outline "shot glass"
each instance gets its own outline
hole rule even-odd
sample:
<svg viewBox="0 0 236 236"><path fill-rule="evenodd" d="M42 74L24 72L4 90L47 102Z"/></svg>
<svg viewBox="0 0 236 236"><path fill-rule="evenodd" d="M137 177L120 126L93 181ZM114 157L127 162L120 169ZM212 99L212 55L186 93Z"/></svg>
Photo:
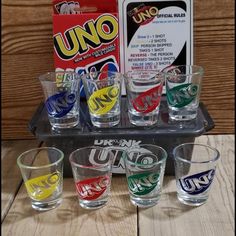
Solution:
<svg viewBox="0 0 236 236"><path fill-rule="evenodd" d="M24 182L26 188L31 201L32 208L39 211L44 211L49 210L55 208L60 205L62 201L63 181L63 160L64 156L63 152L56 148L52 147L44 147L40 148L31 149L23 153L18 157L17 162L21 172Z"/></svg>
<svg viewBox="0 0 236 236"><path fill-rule="evenodd" d="M69 161L70 161L79 203L82 208L89 209L95 209L103 207L107 204L110 192L110 188L112 176L112 165L114 157L114 154L110 151L100 147L90 146L82 148L76 150L70 154Z"/></svg>
<svg viewBox="0 0 236 236"><path fill-rule="evenodd" d="M123 77L121 73L109 71L99 71L97 72L91 72L82 76L82 79L88 104L91 121L94 126L102 128L108 127L112 127L120 123L120 118L121 94L121 85Z"/></svg>
<svg viewBox="0 0 236 236"><path fill-rule="evenodd" d="M80 87L80 78L78 74L71 72L49 72L38 77L40 81L43 89L45 100L45 105L47 110L49 121L51 125L53 130L57 130L75 127L79 124L79 119Z"/></svg>
<svg viewBox="0 0 236 236"><path fill-rule="evenodd" d="M220 157L219 151L216 149L207 145L198 144L190 143L184 143L174 148L173 154L174 154L175 171L177 190L177 196L180 202L187 205L194 206L199 206L203 204L207 201L215 174L216 170L217 163Z"/></svg>
<svg viewBox="0 0 236 236"><path fill-rule="evenodd" d="M161 196L162 186L165 168L167 156L167 152L162 148L158 146L149 144L143 144L138 147L133 147L124 152L124 159L126 174L131 203L136 206L144 208L153 206L157 204Z"/></svg>
<svg viewBox="0 0 236 236"><path fill-rule="evenodd" d="M201 87L202 79L204 72L203 68L201 66L193 65L180 65L178 66L170 66L164 70L165 76L165 80L167 99L169 114L170 119L179 121L184 120L191 120L196 118L199 105L199 100L201 91Z"/></svg>
<svg viewBox="0 0 236 236"><path fill-rule="evenodd" d="M157 123L161 98L164 79L164 75L160 72L153 70L140 70L128 72L124 74L128 103L128 116L131 123L136 126L151 126Z"/></svg>

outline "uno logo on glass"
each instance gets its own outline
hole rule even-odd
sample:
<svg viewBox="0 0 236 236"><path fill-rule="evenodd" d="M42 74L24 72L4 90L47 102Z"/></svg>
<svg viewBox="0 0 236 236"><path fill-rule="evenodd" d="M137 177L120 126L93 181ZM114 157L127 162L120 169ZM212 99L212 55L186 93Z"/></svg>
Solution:
<svg viewBox="0 0 236 236"><path fill-rule="evenodd" d="M133 106L136 111L143 113L147 113L151 112L156 109L160 102L162 89L163 85L159 85L143 93L133 100Z"/></svg>
<svg viewBox="0 0 236 236"><path fill-rule="evenodd" d="M65 91L66 92L61 92L61 93L50 96L46 101L46 107L48 112L50 116L52 116L56 118L60 118L66 115L73 107L75 103L76 99L76 98L75 94L71 93L71 94Z"/></svg>
<svg viewBox="0 0 236 236"><path fill-rule="evenodd" d="M109 14L105 14L100 16L95 20L90 20L85 23L83 28L79 25L68 30L63 34L59 33L54 36L54 44L55 50L59 57L64 60L70 60L78 54L82 54L88 51L90 48L95 49L100 47L101 45L109 43L116 39L118 35L118 22L115 16ZM66 42L62 39L65 38Z"/></svg>
<svg viewBox="0 0 236 236"><path fill-rule="evenodd" d="M150 193L156 186L159 179L159 174L155 173L141 173L143 174L138 174L132 175L128 177L128 185L131 192L136 195L144 195Z"/></svg>
<svg viewBox="0 0 236 236"><path fill-rule="evenodd" d="M54 172L54 173L42 176L28 180L25 183L26 188L28 193L32 199L37 200L42 200L47 198L53 194L57 187L59 183L61 174L57 172Z"/></svg>
<svg viewBox="0 0 236 236"><path fill-rule="evenodd" d="M91 95L88 101L88 105L91 113L101 115L103 115L110 111L114 106L116 103L119 96L119 88L116 86L110 86L96 91Z"/></svg>
<svg viewBox="0 0 236 236"><path fill-rule="evenodd" d="M198 92L198 85L197 85L189 83L187 84L185 84L177 86L171 89L170 90L168 86L166 86L167 90L167 99L170 105L176 107L176 108L180 108L185 106L192 102L195 98Z"/></svg>
<svg viewBox="0 0 236 236"><path fill-rule="evenodd" d="M215 172L215 170L214 169L210 169L212 170L205 171L194 175L188 176L184 178L179 179L179 181L180 185L183 190L184 191L191 195L195 195L203 192L207 190L211 184L213 180Z"/></svg>
<svg viewBox="0 0 236 236"><path fill-rule="evenodd" d="M153 173L149 171L150 167L153 171L153 163L158 160L157 156L151 153L146 153L148 152L142 153L145 149L139 151L141 151L142 152L137 152L129 153L129 157L132 162L134 163L140 164L142 165L138 166L135 167L141 170L145 170L145 173L130 175L128 178L128 183L129 189L133 194L138 195L144 195L150 193L156 187L159 180L159 173Z"/></svg>
<svg viewBox="0 0 236 236"><path fill-rule="evenodd" d="M110 178L107 174L107 176L102 176L94 178L87 179L80 181L79 180L76 184L76 188L79 195L82 199L87 200L94 200L100 197L106 190L110 183Z"/></svg>

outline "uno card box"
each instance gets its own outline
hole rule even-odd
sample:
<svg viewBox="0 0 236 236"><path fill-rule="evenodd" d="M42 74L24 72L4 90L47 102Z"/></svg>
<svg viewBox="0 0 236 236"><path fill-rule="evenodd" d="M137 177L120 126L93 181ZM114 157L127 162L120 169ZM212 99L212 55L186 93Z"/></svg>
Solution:
<svg viewBox="0 0 236 236"><path fill-rule="evenodd" d="M141 0L119 0L118 13L119 11L119 28L120 46L120 68L121 72L125 72L140 69L153 69L161 71L167 67L173 65L178 65L193 64L193 0ZM165 94L165 86L163 91Z"/></svg>
<svg viewBox="0 0 236 236"><path fill-rule="evenodd" d="M111 1L110 0L88 1L83 0L75 1L69 1L55 0L53 3L54 14L53 15L53 31L54 53L54 61L55 71L73 71L79 74L83 74L96 71L103 70L119 71L119 37L117 5L115 0ZM85 96L82 85L81 96Z"/></svg>
<svg viewBox="0 0 236 236"><path fill-rule="evenodd" d="M115 157L113 168L113 173L120 174L125 174L124 163L122 157L123 151L133 146L138 146L141 144L152 144L161 146L167 151L168 155L165 172L166 175L174 175L173 148L181 143L194 142L195 138L205 133L214 127L214 123L206 108L203 103L200 102L197 118L191 121L177 122L171 122L169 119L167 107L166 96L163 95L160 108L160 113L157 124L153 127L136 127L129 122L128 113L127 102L125 97L122 97L121 110L121 120L119 125L108 129L106 128L95 128L90 121L88 108L85 101L81 101L80 118L80 127L76 127L64 130L59 133L52 131L47 115L46 107L43 103L40 105L29 123L29 127L31 131L36 137L39 140L44 142L46 146L51 146L56 147L63 151L65 155L64 160L64 177L72 177L72 173L69 161L69 156L71 152L79 148L87 146L94 145L113 149ZM100 160L94 160L93 155L89 156L92 163Z"/></svg>

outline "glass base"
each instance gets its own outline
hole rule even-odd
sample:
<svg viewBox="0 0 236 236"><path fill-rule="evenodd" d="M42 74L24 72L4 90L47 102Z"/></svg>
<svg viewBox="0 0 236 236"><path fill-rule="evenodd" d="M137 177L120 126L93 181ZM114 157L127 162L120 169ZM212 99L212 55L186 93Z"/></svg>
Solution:
<svg viewBox="0 0 236 236"><path fill-rule="evenodd" d="M62 200L61 198L53 201L48 202L44 202L32 201L32 208L38 211L46 211L56 208L61 204Z"/></svg>
<svg viewBox="0 0 236 236"><path fill-rule="evenodd" d="M135 112L130 112L130 110L128 114L130 123L136 126L141 126L145 127L149 126L153 126L157 123L158 119L158 111L154 112L156 113L152 113L149 115L145 115Z"/></svg>
<svg viewBox="0 0 236 236"><path fill-rule="evenodd" d="M50 124L51 124L53 132L54 131L60 131L61 129L65 129L72 128L78 125L79 123L79 115L77 115L73 116L64 118L55 118L49 117Z"/></svg>
<svg viewBox="0 0 236 236"><path fill-rule="evenodd" d="M80 200L79 203L82 208L87 209L98 209L103 207L107 204L107 200L99 201L92 201Z"/></svg>
<svg viewBox="0 0 236 236"><path fill-rule="evenodd" d="M155 206L158 203L159 199L159 198L152 199L148 199L136 198L130 197L130 200L132 204L141 208L146 208Z"/></svg>
<svg viewBox="0 0 236 236"><path fill-rule="evenodd" d="M101 117L91 116L91 121L93 125L94 126L100 128L107 128L115 126L119 124L120 120L120 115L114 115L116 116L108 117L109 116L105 117Z"/></svg>
<svg viewBox="0 0 236 236"><path fill-rule="evenodd" d="M196 118L197 116L197 111L195 110L192 111L190 110L181 109L183 110L170 109L169 107L169 116L171 120L178 121L183 121L192 120Z"/></svg>
<svg viewBox="0 0 236 236"><path fill-rule="evenodd" d="M207 198L196 198L184 197L177 194L177 197L180 202L186 205L191 206L199 206L204 204L205 202L206 204Z"/></svg>

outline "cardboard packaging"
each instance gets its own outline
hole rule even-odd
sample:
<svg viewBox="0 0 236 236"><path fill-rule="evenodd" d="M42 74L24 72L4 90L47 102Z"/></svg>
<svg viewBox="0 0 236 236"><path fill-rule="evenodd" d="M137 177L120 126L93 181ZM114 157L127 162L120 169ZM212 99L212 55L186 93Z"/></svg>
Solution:
<svg viewBox="0 0 236 236"><path fill-rule="evenodd" d="M119 29L120 46L120 69L122 73L135 70L142 69L146 70L151 69L162 71L167 67L173 65L178 65L193 64L193 0L145 0L141 1L135 0L118 0L119 24Z"/></svg>
<svg viewBox="0 0 236 236"><path fill-rule="evenodd" d="M69 1L57 0L53 2L53 32L54 54L54 63L56 71L73 71L79 74L84 74L92 71L93 72L103 70L119 71L119 39L118 16L116 1L107 1L103 0L97 1ZM75 5L76 6L83 11L73 11ZM81 97L85 96L83 89L81 85Z"/></svg>

